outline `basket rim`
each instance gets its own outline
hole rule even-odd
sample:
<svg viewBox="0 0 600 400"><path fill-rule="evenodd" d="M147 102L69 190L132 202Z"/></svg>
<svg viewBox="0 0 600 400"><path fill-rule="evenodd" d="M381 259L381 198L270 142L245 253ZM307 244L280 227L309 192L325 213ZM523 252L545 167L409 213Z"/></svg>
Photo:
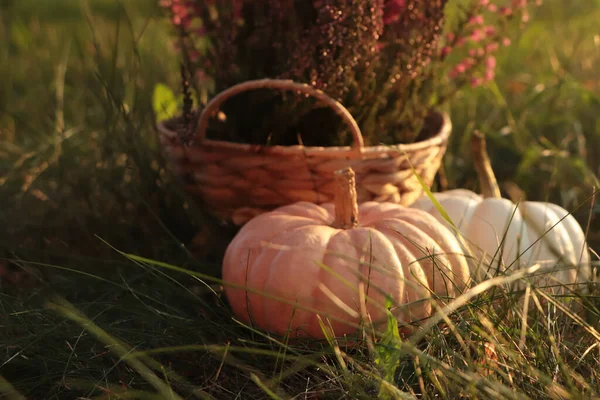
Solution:
<svg viewBox="0 0 600 400"><path fill-rule="evenodd" d="M346 107L321 90L307 84L287 79L281 79L265 78L245 81L232 86L221 92L211 99L201 112L198 122L195 135L195 141L200 142L206 139L206 132L210 118L214 116L224 102L240 93L252 90L261 89L271 89L283 91L292 91L318 99L321 103L329 108L336 113L350 130L353 138L353 142L352 147L356 150L364 146L364 139L359 125Z"/></svg>
<svg viewBox="0 0 600 400"><path fill-rule="evenodd" d="M270 154L293 155L299 154L310 155L329 154L339 156L343 156L356 157L357 153L362 154L385 153L408 153L445 144L448 140L452 130L452 122L447 112L435 112L435 113L442 117L443 121L439 131L433 136L424 140L412 143L404 143L389 145L383 145L365 146L358 148L350 146L312 146L296 145L288 146L276 145L272 146L224 141L223 140L205 139L198 143L188 146L181 144L185 148L200 148L204 147L217 148L227 150L236 150L241 152ZM176 131L167 127L168 123L179 118L178 116L157 122L156 126L161 135L171 140L178 139L178 135Z"/></svg>

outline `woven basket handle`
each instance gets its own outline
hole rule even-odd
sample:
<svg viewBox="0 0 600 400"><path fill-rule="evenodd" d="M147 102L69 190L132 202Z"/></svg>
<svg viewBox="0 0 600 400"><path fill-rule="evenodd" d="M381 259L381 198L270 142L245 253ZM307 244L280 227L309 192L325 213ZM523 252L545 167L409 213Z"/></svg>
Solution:
<svg viewBox="0 0 600 400"><path fill-rule="evenodd" d="M312 96L320 100L336 112L350 129L353 137L353 148L359 151L364 147L364 141L359 126L347 109L340 103L333 99L323 92L307 84L297 83L290 80L268 79L248 81L235 85L223 91L213 98L206 106L200 115L196 138L197 142L202 142L205 138L209 119L214 116L224 101L233 96L242 92L250 90L267 88L294 91L298 91Z"/></svg>

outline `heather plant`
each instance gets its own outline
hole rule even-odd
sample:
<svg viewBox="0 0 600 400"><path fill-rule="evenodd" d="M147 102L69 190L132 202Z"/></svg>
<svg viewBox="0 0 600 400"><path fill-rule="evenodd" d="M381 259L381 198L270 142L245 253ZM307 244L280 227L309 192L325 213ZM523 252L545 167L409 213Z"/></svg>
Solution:
<svg viewBox="0 0 600 400"><path fill-rule="evenodd" d="M445 14L449 0L252 0L201 1L197 0L164 0L160 3L169 10L184 65L192 74L201 101L237 83L252 79L271 78L289 79L310 84L322 90L346 106L359 123L367 144L411 143L435 134L435 128L426 123L431 112L441 110L464 85L478 86L493 80L496 66L495 54L501 46L510 44L509 33L515 19L521 24L527 21L532 2L526 0L496 1L486 0L468 1L454 0L452 18ZM224 106L221 120L212 125L209 135L220 139L262 144L348 145L351 140L340 121L329 111L305 99L264 90L239 95ZM189 136L192 131L188 124L182 131Z"/></svg>

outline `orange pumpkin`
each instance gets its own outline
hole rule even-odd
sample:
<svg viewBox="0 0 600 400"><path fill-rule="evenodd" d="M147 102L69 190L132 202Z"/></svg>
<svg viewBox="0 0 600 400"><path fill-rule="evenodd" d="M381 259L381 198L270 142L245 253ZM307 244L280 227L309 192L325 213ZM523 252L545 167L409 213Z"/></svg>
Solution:
<svg viewBox="0 0 600 400"><path fill-rule="evenodd" d="M444 302L462 292L470 279L468 265L459 245L451 231L426 212L390 203L367 202L357 206L353 171L349 168L336 172L337 193L333 204L316 205L308 202L295 203L255 217L242 228L228 247L223 262L223 277L226 295L237 317L257 327L282 335L320 338L324 337L317 315L330 323L336 336L350 334L356 331L362 318L359 287L361 281L367 314L375 325L386 320L385 304L389 295L395 304L392 311L401 322L410 323L428 317L432 311L432 298Z"/></svg>

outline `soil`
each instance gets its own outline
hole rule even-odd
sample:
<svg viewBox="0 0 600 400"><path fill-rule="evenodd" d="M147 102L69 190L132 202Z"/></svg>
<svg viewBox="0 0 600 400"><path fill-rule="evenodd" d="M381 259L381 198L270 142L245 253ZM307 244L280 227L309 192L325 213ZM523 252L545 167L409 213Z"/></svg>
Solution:
<svg viewBox="0 0 600 400"><path fill-rule="evenodd" d="M238 143L246 143L260 145L279 145L288 146L302 144L306 146L348 146L353 144L351 136L342 124L341 120L328 108L313 108L309 110L300 110L297 114L281 112L277 115L266 107L254 107L241 113L235 113L231 111L243 109L237 98L228 101L223 108L222 118L213 118L207 131L207 138ZM414 142L426 140L436 135L440 130L444 122L442 115L436 112L431 112L424 120L423 127ZM187 130L182 115L166 122L167 127L180 133L181 141L188 142L194 138L195 126L200 113L196 112L192 128ZM363 132L365 145L377 145L381 143L394 143L382 134L373 135ZM237 104L228 104L235 101ZM294 117L288 118L289 114Z"/></svg>

